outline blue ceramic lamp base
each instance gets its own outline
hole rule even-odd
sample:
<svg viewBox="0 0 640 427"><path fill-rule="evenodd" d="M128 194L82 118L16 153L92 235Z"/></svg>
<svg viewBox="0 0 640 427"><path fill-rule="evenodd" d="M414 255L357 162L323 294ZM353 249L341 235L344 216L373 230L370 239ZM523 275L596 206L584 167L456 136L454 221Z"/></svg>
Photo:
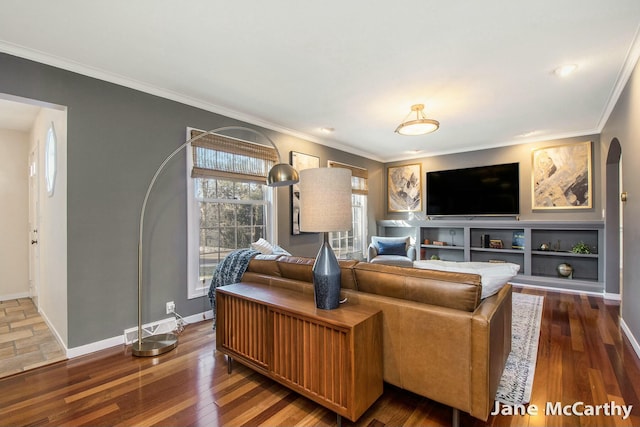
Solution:
<svg viewBox="0 0 640 427"><path fill-rule="evenodd" d="M322 309L329 310L338 308L340 300L341 272L338 261L328 241L328 233L324 233L324 241L316 258L313 268L313 279L315 303L317 308Z"/></svg>

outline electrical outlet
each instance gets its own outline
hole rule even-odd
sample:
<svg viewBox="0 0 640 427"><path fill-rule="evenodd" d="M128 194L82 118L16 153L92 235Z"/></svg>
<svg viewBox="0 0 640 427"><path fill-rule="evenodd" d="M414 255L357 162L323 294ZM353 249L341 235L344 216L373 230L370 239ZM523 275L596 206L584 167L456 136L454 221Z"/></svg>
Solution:
<svg viewBox="0 0 640 427"><path fill-rule="evenodd" d="M174 313L175 309L175 303L172 301L166 303L166 314L170 314Z"/></svg>

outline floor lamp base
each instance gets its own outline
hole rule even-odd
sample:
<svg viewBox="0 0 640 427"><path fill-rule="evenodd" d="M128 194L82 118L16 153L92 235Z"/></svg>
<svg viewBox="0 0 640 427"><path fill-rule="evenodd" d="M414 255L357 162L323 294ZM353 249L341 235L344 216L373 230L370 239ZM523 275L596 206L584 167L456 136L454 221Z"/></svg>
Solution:
<svg viewBox="0 0 640 427"><path fill-rule="evenodd" d="M156 356L167 352L177 347L178 342L177 335L170 333L165 334L154 335L143 338L140 344L136 340L132 345L132 355L142 357Z"/></svg>

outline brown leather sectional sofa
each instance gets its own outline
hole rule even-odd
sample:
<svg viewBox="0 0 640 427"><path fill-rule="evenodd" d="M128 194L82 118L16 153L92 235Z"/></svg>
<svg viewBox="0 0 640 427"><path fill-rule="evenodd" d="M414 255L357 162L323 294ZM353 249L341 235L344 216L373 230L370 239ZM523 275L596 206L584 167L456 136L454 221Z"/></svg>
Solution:
<svg viewBox="0 0 640 427"><path fill-rule="evenodd" d="M454 424L457 419L457 409L483 420L487 420L511 345L512 286L507 284L495 295L481 300L481 279L479 275L409 268L350 261L340 261L342 272L342 297L358 303L378 307L383 311L383 373L384 381L454 408ZM289 256L257 255L249 264L241 281L279 286L313 294L311 269L315 259Z"/></svg>

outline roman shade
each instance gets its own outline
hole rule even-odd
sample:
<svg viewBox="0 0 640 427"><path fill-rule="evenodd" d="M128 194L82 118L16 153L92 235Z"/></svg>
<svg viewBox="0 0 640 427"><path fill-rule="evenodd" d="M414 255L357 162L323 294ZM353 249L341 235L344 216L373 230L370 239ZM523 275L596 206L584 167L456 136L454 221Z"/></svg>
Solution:
<svg viewBox="0 0 640 427"><path fill-rule="evenodd" d="M328 163L328 167L332 167L343 168L350 170L352 175L351 181L352 187L352 194L368 195L368 170L366 169L330 160Z"/></svg>
<svg viewBox="0 0 640 427"><path fill-rule="evenodd" d="M193 165L191 176L195 178L211 178L249 181L264 184L269 170L279 161L275 148L231 137L214 134L209 134L192 143ZM190 137L194 137L205 132L192 129Z"/></svg>

